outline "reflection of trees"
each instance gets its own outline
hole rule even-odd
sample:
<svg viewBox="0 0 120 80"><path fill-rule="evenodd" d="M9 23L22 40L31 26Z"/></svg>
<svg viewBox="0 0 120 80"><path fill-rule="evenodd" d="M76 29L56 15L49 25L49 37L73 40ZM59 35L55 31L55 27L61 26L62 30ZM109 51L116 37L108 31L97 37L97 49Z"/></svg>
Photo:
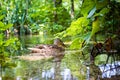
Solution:
<svg viewBox="0 0 120 80"><path fill-rule="evenodd" d="M72 77L74 76L72 75L70 69L66 68L65 67L62 71L61 68L61 61L58 61L53 63L54 65L51 69L47 70L43 70L42 75L42 79L49 80L49 79L52 80L76 80L76 77Z"/></svg>
<svg viewBox="0 0 120 80"><path fill-rule="evenodd" d="M99 67L94 64L90 64L89 68L90 66L90 79L99 80L101 77L101 72L99 68Z"/></svg>
<svg viewBox="0 0 120 80"><path fill-rule="evenodd" d="M59 62L55 62L55 79L53 80L62 80L62 78L60 74L61 70L60 67L61 61Z"/></svg>
<svg viewBox="0 0 120 80"><path fill-rule="evenodd" d="M55 64L54 69L55 67L55 80L62 80L62 78L60 74L61 74L61 68L60 70L61 64L61 60L62 60L64 56L64 52L56 53L59 54L54 57Z"/></svg>
<svg viewBox="0 0 120 80"><path fill-rule="evenodd" d="M43 70L42 74L42 78L44 78L46 80L50 79L51 80L73 80L73 78L75 79L77 78L73 77L73 76L71 73L70 69L66 68L65 69L62 65L61 67L61 60L63 59L64 55L56 55L58 56L54 56L53 64L50 66L54 65L53 66L51 69L47 70ZM60 53L58 54L62 54L64 53ZM63 69L60 68L63 67Z"/></svg>
<svg viewBox="0 0 120 80"><path fill-rule="evenodd" d="M64 56L64 53L57 53L58 55L55 54L54 56L53 63L52 65L49 66L51 66L54 65L53 66L54 67L49 70L43 70L42 74L42 78L46 79L47 80L47 79L58 80L62 80L61 73L61 61Z"/></svg>
<svg viewBox="0 0 120 80"><path fill-rule="evenodd" d="M61 68L60 70L61 65L60 67L61 63L61 61L64 56L64 52L59 52L61 53L56 53L54 56L54 62L55 60L54 65L55 63L54 67L55 71L54 76L55 74L55 80L62 80L61 75L60 77Z"/></svg>
<svg viewBox="0 0 120 80"><path fill-rule="evenodd" d="M120 78L117 77L120 77L119 74L120 76L120 62L118 61L116 61L110 64L102 65L99 66L99 67L102 72L102 78L105 78L103 79L108 78L112 78L112 80L117 80L117 78L120 79ZM115 78L116 76L116 79L113 79L113 76Z"/></svg>

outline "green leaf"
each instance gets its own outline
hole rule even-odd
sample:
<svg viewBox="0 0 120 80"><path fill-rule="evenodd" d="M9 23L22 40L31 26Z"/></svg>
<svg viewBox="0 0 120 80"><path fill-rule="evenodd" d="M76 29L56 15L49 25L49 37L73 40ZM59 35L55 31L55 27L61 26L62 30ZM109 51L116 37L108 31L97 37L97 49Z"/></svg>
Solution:
<svg viewBox="0 0 120 80"><path fill-rule="evenodd" d="M96 0L96 7L97 9L101 9L105 7L109 4L109 0L104 0L100 1Z"/></svg>
<svg viewBox="0 0 120 80"><path fill-rule="evenodd" d="M4 23L0 21L0 30L3 29L4 25Z"/></svg>
<svg viewBox="0 0 120 80"><path fill-rule="evenodd" d="M81 35L84 31L86 27L87 28L88 23L89 25L89 21L86 17L83 17L79 18L75 21L72 22L69 28L67 28L66 32L67 33L62 36L64 37L69 36L73 36L77 35L81 33Z"/></svg>
<svg viewBox="0 0 120 80"><path fill-rule="evenodd" d="M96 10L96 7L94 7L89 13L87 17L88 18L92 17Z"/></svg>
<svg viewBox="0 0 120 80"><path fill-rule="evenodd" d="M104 9L100 10L100 12L95 14L94 16L103 16L108 13L110 9L108 8L102 8Z"/></svg>
<svg viewBox="0 0 120 80"><path fill-rule="evenodd" d="M9 24L11 23L8 24L3 27L5 27L5 31L6 30L13 26L13 24Z"/></svg>
<svg viewBox="0 0 120 80"><path fill-rule="evenodd" d="M14 25L12 24L10 24L4 25L4 23L0 21L0 30L2 30L3 31L8 29Z"/></svg>
<svg viewBox="0 0 120 80"><path fill-rule="evenodd" d="M4 45L5 46L9 46L11 44L15 43L16 39L17 38L12 38L14 39L8 39Z"/></svg>
<svg viewBox="0 0 120 80"><path fill-rule="evenodd" d="M3 40L3 34L0 34L0 46L2 46L4 41Z"/></svg>
<svg viewBox="0 0 120 80"><path fill-rule="evenodd" d="M82 44L83 40L84 39L76 38L72 41L71 47L70 45L70 49L78 49L82 48Z"/></svg>
<svg viewBox="0 0 120 80"><path fill-rule="evenodd" d="M1 15L0 18L1 21L5 16L6 15Z"/></svg>
<svg viewBox="0 0 120 80"><path fill-rule="evenodd" d="M91 37L95 35L95 33L97 33L100 29L100 21L99 17L95 17L97 18L92 22L92 28Z"/></svg>
<svg viewBox="0 0 120 80"><path fill-rule="evenodd" d="M94 0L84 0L84 4L83 2L81 9L81 13L85 16L87 16L90 10L93 9L94 5L95 7L95 3Z"/></svg>

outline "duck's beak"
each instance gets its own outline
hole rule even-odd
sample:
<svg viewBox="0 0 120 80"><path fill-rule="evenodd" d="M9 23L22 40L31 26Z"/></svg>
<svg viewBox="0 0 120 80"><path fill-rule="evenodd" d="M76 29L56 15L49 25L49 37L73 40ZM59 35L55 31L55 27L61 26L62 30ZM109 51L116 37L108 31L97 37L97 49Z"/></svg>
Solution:
<svg viewBox="0 0 120 80"><path fill-rule="evenodd" d="M63 43L62 44L62 45L65 49L67 46Z"/></svg>
<svg viewBox="0 0 120 80"><path fill-rule="evenodd" d="M58 38L54 40L54 44L58 46L59 47L65 48L66 46L61 39Z"/></svg>

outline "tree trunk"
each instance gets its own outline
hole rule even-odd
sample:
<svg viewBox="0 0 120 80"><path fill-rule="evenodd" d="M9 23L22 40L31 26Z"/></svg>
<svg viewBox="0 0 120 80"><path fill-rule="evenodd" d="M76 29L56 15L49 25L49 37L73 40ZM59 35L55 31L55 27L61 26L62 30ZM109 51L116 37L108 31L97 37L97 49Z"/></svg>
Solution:
<svg viewBox="0 0 120 80"><path fill-rule="evenodd" d="M57 13L57 8L61 6L62 6L62 0L53 0L54 2L54 9L55 7L54 16L54 21L56 24L58 20Z"/></svg>
<svg viewBox="0 0 120 80"><path fill-rule="evenodd" d="M74 17L74 0L71 0L71 19L75 18Z"/></svg>

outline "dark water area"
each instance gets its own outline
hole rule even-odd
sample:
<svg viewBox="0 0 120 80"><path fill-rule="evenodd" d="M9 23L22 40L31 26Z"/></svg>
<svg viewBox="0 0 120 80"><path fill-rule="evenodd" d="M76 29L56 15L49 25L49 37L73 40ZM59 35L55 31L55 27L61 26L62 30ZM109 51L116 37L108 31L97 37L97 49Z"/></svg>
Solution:
<svg viewBox="0 0 120 80"><path fill-rule="evenodd" d="M71 50L67 48L64 53L66 54L63 57L59 58L60 57L54 58L49 58L45 59L43 58L39 58L39 55L35 56L31 56L28 54L24 54L23 53L22 58L18 58L14 59L17 65L16 67L11 69L7 68L5 70L2 74L3 77L0 77L0 80L105 80L106 77L106 80L120 80L120 79L113 78L115 79L109 79L115 75L118 76L120 75L120 61L113 61L110 63L104 64L106 61L107 57L106 55L102 55L96 58L96 60L95 64L93 64L90 62L89 55L89 51L88 53L86 49L86 57L83 56L81 50ZM50 36L49 37L37 35L32 35L28 36L25 36L20 38L23 46L26 48L33 47L34 45L41 44L53 44L53 40L54 38ZM65 43L68 44L68 42ZM112 60L112 59L113 58L109 59Z"/></svg>

